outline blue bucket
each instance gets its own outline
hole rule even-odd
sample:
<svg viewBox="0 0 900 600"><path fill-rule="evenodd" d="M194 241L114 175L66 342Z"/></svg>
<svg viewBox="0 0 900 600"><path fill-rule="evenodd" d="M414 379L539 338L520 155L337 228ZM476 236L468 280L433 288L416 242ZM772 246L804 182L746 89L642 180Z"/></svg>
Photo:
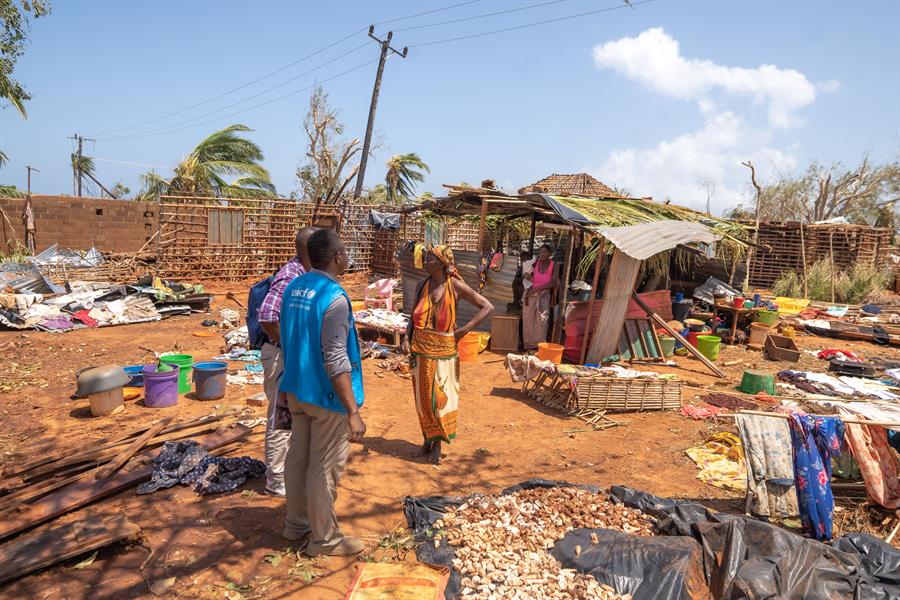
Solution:
<svg viewBox="0 0 900 600"><path fill-rule="evenodd" d="M215 400L225 397L226 377L228 363L217 361L202 362L195 363L193 367L193 376L196 398L199 400Z"/></svg>
<svg viewBox="0 0 900 600"><path fill-rule="evenodd" d="M144 365L124 366L124 370L131 379L126 385L128 387L144 387L144 375L143 373Z"/></svg>

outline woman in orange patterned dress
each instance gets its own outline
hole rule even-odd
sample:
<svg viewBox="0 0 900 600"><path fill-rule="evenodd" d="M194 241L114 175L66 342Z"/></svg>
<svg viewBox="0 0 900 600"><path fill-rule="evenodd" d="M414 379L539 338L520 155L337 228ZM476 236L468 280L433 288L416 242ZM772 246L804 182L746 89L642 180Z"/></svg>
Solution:
<svg viewBox="0 0 900 600"><path fill-rule="evenodd" d="M476 292L461 279L456 271L452 250L447 246L438 246L426 252L423 265L428 276L418 288L416 296L417 301L407 331L407 336L402 349L410 354L410 363L417 411L424 439L423 452L436 465L441 458L441 442L449 442L455 438L458 407L459 385L457 342L492 312L493 307L487 299ZM459 328L456 323L457 305L460 299L470 302L480 309L472 320Z"/></svg>

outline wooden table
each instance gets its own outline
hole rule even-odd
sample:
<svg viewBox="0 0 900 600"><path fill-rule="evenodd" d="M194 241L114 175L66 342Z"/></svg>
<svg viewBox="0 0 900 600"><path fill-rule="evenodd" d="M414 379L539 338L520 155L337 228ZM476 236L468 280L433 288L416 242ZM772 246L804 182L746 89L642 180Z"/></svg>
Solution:
<svg viewBox="0 0 900 600"><path fill-rule="evenodd" d="M738 322L742 317L749 315L754 315L762 309L756 308L738 308L732 305L716 304L712 307L715 312L723 312L728 313L732 316L731 333L731 343L734 344L736 340L736 334Z"/></svg>
<svg viewBox="0 0 900 600"><path fill-rule="evenodd" d="M397 329L390 327L386 327L357 321L356 324L357 329L366 329L375 331L393 337L393 345L399 347L400 344L405 333L405 329Z"/></svg>

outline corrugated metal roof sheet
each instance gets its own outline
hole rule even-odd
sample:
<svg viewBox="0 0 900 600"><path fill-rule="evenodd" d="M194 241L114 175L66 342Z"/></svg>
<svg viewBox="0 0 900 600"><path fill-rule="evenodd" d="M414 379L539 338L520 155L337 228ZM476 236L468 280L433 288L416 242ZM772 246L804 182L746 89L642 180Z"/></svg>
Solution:
<svg viewBox="0 0 900 600"><path fill-rule="evenodd" d="M710 244L716 242L718 238L710 228L700 223L685 221L666 220L621 227L596 227L592 228L604 237L625 254L639 260L644 260L654 255L671 249L680 244L699 242Z"/></svg>

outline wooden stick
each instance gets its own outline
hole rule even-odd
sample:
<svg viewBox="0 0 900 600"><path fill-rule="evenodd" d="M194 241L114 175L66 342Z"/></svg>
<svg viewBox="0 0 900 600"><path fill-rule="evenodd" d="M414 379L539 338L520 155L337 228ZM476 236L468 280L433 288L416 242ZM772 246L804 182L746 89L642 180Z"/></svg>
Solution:
<svg viewBox="0 0 900 600"><path fill-rule="evenodd" d="M605 255L602 245L603 242L598 240L599 247L597 258L595 262L594 271L591 289L591 296L589 300L584 332L579 358L579 364L584 364L587 352L588 344L590 337L590 329L592 318L592 313L596 298L600 271L605 260Z"/></svg>
<svg viewBox="0 0 900 600"><path fill-rule="evenodd" d="M896 511L896 515L898 519L898 522L891 532L885 540L887 544L891 544L894 538L900 529L900 510Z"/></svg>
<svg viewBox="0 0 900 600"><path fill-rule="evenodd" d="M568 304L568 281L570 274L575 242L575 229L573 226L569 233L569 239L565 258L562 283L558 290L561 290L562 299L558 313L550 339L553 343L559 343L562 332L565 315Z"/></svg>
<svg viewBox="0 0 900 600"><path fill-rule="evenodd" d="M687 351L697 358L719 377L726 378L726 374L710 361L667 323L667 322L654 312L641 300L637 294L633 292L632 296L635 302L645 311L648 316L660 326L664 328L668 333L684 346Z"/></svg>
<svg viewBox="0 0 900 600"><path fill-rule="evenodd" d="M103 467L97 470L95 474L95 479L102 479L108 477L120 468L152 438L172 422L173 417L168 417L163 419L135 440L118 454L119 455Z"/></svg>

